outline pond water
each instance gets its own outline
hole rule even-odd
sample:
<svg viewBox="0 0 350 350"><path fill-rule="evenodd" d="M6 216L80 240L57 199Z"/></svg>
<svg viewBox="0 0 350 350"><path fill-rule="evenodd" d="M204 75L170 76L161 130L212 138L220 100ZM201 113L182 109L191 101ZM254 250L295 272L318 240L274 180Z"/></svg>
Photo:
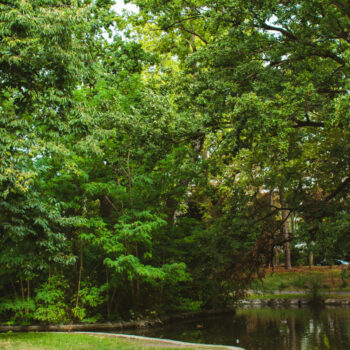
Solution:
<svg viewBox="0 0 350 350"><path fill-rule="evenodd" d="M258 308L250 307L248 308L239 308L235 315L225 315L171 324L164 327L138 331L137 334L141 334L146 336L178 340L191 342L230 345L235 345L250 350L350 350L350 307L312 308L307 307L297 308L274 308L264 307Z"/></svg>

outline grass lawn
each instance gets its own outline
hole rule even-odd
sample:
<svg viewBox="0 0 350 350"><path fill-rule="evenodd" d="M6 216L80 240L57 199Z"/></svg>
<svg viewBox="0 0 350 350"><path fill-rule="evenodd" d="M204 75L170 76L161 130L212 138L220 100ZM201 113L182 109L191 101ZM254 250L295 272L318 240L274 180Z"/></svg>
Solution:
<svg viewBox="0 0 350 350"><path fill-rule="evenodd" d="M95 335L55 333L4 333L0 335L0 349L9 350L88 350L92 349L101 350L117 350L121 349L126 350L138 350L145 349L149 350L156 349L165 349L169 350L174 349L178 350L180 348L189 350L210 349L218 349L218 347L196 347L198 346L190 347L178 346L173 344L159 343L157 341L153 341L130 339L122 339L115 337L111 337L99 335Z"/></svg>
<svg viewBox="0 0 350 350"><path fill-rule="evenodd" d="M334 266L331 268L324 266L316 266L311 268L307 267L295 267L290 270L286 270L282 267L275 268L274 270L268 270L262 283L258 280L252 288L252 289L261 291L265 293L270 293L276 291L291 291L306 290L313 284L317 284L319 290L326 293L339 292L350 292L350 272L349 268L340 266Z"/></svg>
<svg viewBox="0 0 350 350"><path fill-rule="evenodd" d="M278 294L269 293L259 294L251 293L245 298L248 300L257 300L255 299L264 300L268 300L279 299L300 299L300 297L304 297L307 295L293 294L294 293Z"/></svg>

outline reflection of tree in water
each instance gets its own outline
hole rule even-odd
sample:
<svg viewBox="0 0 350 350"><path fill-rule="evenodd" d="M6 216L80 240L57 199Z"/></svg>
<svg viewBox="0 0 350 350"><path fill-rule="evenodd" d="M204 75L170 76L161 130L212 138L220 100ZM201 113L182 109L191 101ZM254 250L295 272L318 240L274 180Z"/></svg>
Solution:
<svg viewBox="0 0 350 350"><path fill-rule="evenodd" d="M290 318L288 324L290 332L290 339L289 337L290 342L289 346L290 350L296 350L297 348L297 344L296 327L296 320L294 315L291 317Z"/></svg>
<svg viewBox="0 0 350 350"><path fill-rule="evenodd" d="M297 309L279 309L263 308L257 309L251 308L249 309L238 309L236 315L228 315L172 324L162 328L143 331L144 335L203 343L237 345L249 350L350 350L350 309L345 308L324 309L320 308L316 309L307 308Z"/></svg>
<svg viewBox="0 0 350 350"><path fill-rule="evenodd" d="M240 340L240 345L248 350L264 349L269 350L324 350L328 349L341 350L346 350L350 349L350 310L344 309L278 309L262 308L264 309L255 309L239 310L236 317L242 326L237 334Z"/></svg>
<svg viewBox="0 0 350 350"><path fill-rule="evenodd" d="M313 314L313 318L310 319L309 323L309 327L305 336L307 341L303 349L307 349L311 348L318 349L326 349L343 350L350 348L350 339L348 330L350 326L349 317L350 313L350 309L324 309Z"/></svg>
<svg viewBox="0 0 350 350"><path fill-rule="evenodd" d="M321 350L325 349L340 350L345 350L350 348L350 310L338 309L303 309L295 310L291 309L287 310L275 309L263 309L259 310L249 310L240 312L240 317L245 317L246 323L246 331L249 336L255 335L255 341L245 344L245 337L242 338L242 347L246 346L248 350L258 349L305 350ZM272 336L278 332L277 337Z"/></svg>

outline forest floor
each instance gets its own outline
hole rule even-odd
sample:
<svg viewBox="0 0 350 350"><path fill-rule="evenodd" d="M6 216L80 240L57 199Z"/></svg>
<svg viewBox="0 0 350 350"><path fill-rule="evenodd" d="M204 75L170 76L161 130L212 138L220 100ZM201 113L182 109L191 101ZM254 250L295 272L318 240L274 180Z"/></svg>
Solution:
<svg viewBox="0 0 350 350"><path fill-rule="evenodd" d="M248 299L252 299L257 298L264 299L268 298L273 299L285 299L299 297L302 295L315 294L328 298L337 299L350 299L350 269L346 266L335 266L331 267L325 266L315 266L311 268L306 266L301 266L287 270L282 267L277 267L273 269L268 269L262 281L258 280L253 283L251 291L248 291Z"/></svg>
<svg viewBox="0 0 350 350"><path fill-rule="evenodd" d="M0 349L9 350L96 350L141 350L145 349L149 350L156 349L178 350L179 349L196 350L235 349L234 347L218 346L205 346L193 344L178 343L174 342L154 339L148 339L120 338L115 335L88 334L46 333L4 333L0 335Z"/></svg>

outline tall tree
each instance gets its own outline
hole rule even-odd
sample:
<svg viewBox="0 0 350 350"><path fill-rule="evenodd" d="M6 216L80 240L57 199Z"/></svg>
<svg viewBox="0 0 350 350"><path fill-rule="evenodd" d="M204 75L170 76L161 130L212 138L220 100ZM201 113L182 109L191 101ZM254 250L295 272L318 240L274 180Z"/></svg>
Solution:
<svg viewBox="0 0 350 350"><path fill-rule="evenodd" d="M139 17L153 25L154 30L163 31L162 44L157 46L158 53L165 47L182 62L176 81L176 102L178 110L194 120L194 132L186 134L193 139L201 137L210 153L210 162L217 164L216 171L223 161L236 171L238 182L245 186L247 195L252 190L257 203L261 192L282 186L285 192L284 204L280 209L270 205L271 216L274 211L293 212L308 223L308 234L311 240L314 232L320 228L326 217L333 216L331 206L337 206L349 196L347 161L336 151L348 143L349 129L347 114L349 68L346 58L349 52L349 24L348 5L341 1L269 1L264 3L252 1L223 1L215 3L200 1L156 2L139 0L134 2L140 7ZM272 244L279 244L284 240L278 235L273 234ZM264 217L264 210L255 212L257 221ZM216 179L219 173L211 173L212 179ZM228 181L228 171L221 185Z"/></svg>
<svg viewBox="0 0 350 350"><path fill-rule="evenodd" d="M57 265L71 264L74 260L64 233L64 228L69 222L63 218L58 198L53 197L41 187L42 179L60 171L64 173L72 164L67 156L71 153L68 146L61 140L72 132L79 114L79 108L74 100L73 91L83 83L90 58L85 46L85 40L91 33L90 23L95 7L84 3L72 1L0 1L1 40L0 77L0 166L1 172L0 189L1 274L5 282L1 287L6 291L12 290L16 296L21 295L23 303L27 299L26 312L30 306L31 294L34 290L30 281L38 276L40 280ZM20 310L21 306L5 303L9 307ZM5 298L11 294L8 292L3 295ZM54 161L57 166L52 167Z"/></svg>

